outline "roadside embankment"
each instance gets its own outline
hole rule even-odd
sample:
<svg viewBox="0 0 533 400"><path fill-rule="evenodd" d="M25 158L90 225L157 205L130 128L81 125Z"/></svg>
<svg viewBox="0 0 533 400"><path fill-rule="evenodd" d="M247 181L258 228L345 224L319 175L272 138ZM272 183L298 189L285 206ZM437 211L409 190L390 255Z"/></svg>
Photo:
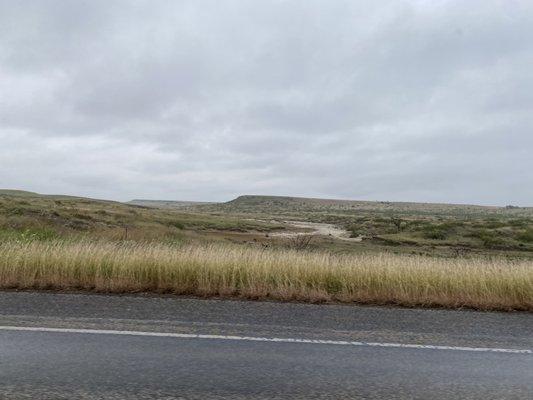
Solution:
<svg viewBox="0 0 533 400"><path fill-rule="evenodd" d="M389 254L335 255L330 253L267 249L241 246L209 245L175 246L151 243L142 244L105 242L5 242L0 245L0 289L31 289L84 290L119 293L132 292L159 292L203 296L230 296L244 298L306 301L311 302L329 301L380 304L396 304L406 306L436 306L452 308L468 307L485 310L520 310L533 311L533 262L502 259L433 258L420 256L402 256Z"/></svg>

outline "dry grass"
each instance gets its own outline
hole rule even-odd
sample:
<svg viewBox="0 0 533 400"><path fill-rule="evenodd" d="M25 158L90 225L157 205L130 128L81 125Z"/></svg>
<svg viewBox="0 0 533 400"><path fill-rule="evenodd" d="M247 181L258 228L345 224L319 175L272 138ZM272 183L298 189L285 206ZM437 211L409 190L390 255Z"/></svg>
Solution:
<svg viewBox="0 0 533 400"><path fill-rule="evenodd" d="M354 302L414 306L470 307L480 309L519 310L533 311L533 263L529 261L511 261L503 259L442 259L417 256L400 256L387 254L338 256L327 253L300 252L291 250L262 250L257 248L215 245L175 247L158 244L124 244L100 242L35 242L26 243L10 242L0 244L0 288L37 289L76 289L110 292L131 292L144 291L209 296L232 296L261 299L265 298L285 300Z"/></svg>

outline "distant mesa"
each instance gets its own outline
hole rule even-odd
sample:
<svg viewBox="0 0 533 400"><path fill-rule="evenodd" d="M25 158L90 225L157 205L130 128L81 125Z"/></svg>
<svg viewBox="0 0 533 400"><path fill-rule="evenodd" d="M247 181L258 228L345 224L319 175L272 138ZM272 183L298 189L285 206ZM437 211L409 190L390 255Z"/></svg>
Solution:
<svg viewBox="0 0 533 400"><path fill-rule="evenodd" d="M140 206L155 208L164 208L168 209L181 208L185 208L195 206L204 205L217 204L218 203L210 202L186 201L162 200L151 200L139 199L135 199L125 203L128 204Z"/></svg>
<svg viewBox="0 0 533 400"><path fill-rule="evenodd" d="M40 194L33 192L21 190L5 189L0 189L0 195L4 195L22 197L37 197L41 196Z"/></svg>
<svg viewBox="0 0 533 400"><path fill-rule="evenodd" d="M286 196L252 195L241 195L232 200L225 202L138 199L136 199L123 203L142 207L174 209L181 209L201 206L204 210L218 210L249 211L253 209L269 209L269 211L287 209L316 209L329 208L341 210L361 211L368 210L388 210L392 212L404 211L445 212L453 211L464 212L503 211L515 212L530 211L532 207L522 207L514 205L508 205L503 207L495 206L486 206L463 204L382 201L311 198ZM0 196L27 197L43 197L56 200L81 199L106 202L108 200L87 198L79 196L39 194L31 191L8 189L0 189Z"/></svg>

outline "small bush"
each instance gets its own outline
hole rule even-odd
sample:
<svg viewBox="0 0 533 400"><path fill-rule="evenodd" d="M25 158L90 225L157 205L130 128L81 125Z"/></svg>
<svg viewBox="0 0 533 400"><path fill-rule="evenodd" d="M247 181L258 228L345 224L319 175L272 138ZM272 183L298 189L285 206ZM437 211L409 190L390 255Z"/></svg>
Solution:
<svg viewBox="0 0 533 400"><path fill-rule="evenodd" d="M176 228L181 230L185 229L185 225L181 222L179 221L169 221L167 224L168 226Z"/></svg>
<svg viewBox="0 0 533 400"><path fill-rule="evenodd" d="M528 225L531 221L527 219L511 219L513 220L509 220L508 223L511 226L520 227L524 227Z"/></svg>
<svg viewBox="0 0 533 400"><path fill-rule="evenodd" d="M517 236L517 239L522 242L533 243L533 229L529 229L521 233Z"/></svg>
<svg viewBox="0 0 533 400"><path fill-rule="evenodd" d="M424 232L424 237L428 239L439 240L445 240L447 237L447 232L444 230L437 227L431 227L430 229L426 229Z"/></svg>
<svg viewBox="0 0 533 400"><path fill-rule="evenodd" d="M450 230L455 226L448 223L442 223L437 225L427 225L422 228L423 236L428 239L439 240L444 240L448 237Z"/></svg>
<svg viewBox="0 0 533 400"><path fill-rule="evenodd" d="M485 228L492 229L502 228L503 227L508 226L508 223L501 221L490 220L483 225Z"/></svg>
<svg viewBox="0 0 533 400"><path fill-rule="evenodd" d="M74 213L73 217L83 220L92 221L94 218L87 214L78 213Z"/></svg>
<svg viewBox="0 0 533 400"><path fill-rule="evenodd" d="M309 248L310 247L314 237L311 235L296 235L288 240L287 244L290 249L297 250L305 250Z"/></svg>
<svg viewBox="0 0 533 400"><path fill-rule="evenodd" d="M43 241L49 240L53 240L59 238L56 232L50 229L27 229L22 232L18 232L17 239L22 242Z"/></svg>
<svg viewBox="0 0 533 400"><path fill-rule="evenodd" d="M478 239L482 241L484 247L489 248L495 248L500 247L505 244L503 240L498 236L496 232L484 229L472 233L470 236Z"/></svg>

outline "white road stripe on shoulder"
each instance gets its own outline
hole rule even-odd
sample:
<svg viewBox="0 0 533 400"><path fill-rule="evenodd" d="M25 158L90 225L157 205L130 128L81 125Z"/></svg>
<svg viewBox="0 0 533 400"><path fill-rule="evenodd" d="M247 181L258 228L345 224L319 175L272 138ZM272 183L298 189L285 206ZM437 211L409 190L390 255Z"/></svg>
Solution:
<svg viewBox="0 0 533 400"><path fill-rule="evenodd" d="M509 353L516 354L533 354L533 350L529 349L518 349L475 347L432 345L394 343L349 341L321 340L298 338L283 338L240 336L215 335L203 334L191 334L163 332L136 331L114 330L82 329L39 327L13 326L0 326L0 331L21 331L38 332L61 333L90 334L113 335L143 336L150 337L163 337L187 339L220 340L246 341L255 342L297 343L310 344L319 344L345 346L378 347L441 350L477 352Z"/></svg>

